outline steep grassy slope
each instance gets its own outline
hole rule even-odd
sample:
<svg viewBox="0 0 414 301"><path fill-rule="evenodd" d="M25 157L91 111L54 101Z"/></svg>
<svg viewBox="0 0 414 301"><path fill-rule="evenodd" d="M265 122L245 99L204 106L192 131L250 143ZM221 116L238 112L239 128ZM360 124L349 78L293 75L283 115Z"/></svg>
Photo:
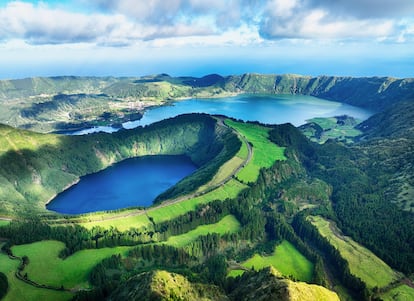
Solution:
<svg viewBox="0 0 414 301"><path fill-rule="evenodd" d="M239 141L229 129L216 126L215 120L205 115L186 115L174 119L168 120L143 128L122 131L115 134L100 134L84 136L64 136L45 134L41 134L15 129L4 125L0 126L0 212L9 214L30 210L43 210L46 202L70 185L77 181L80 176L98 171L114 163L127 158L149 155L174 154L186 154L200 167L197 172L192 175L192 182L202 185L209 180L231 152L238 152L237 144L235 149L224 147L227 142ZM188 189L188 185L178 183L176 195ZM206 164L213 161L215 164Z"/></svg>
<svg viewBox="0 0 414 301"><path fill-rule="evenodd" d="M121 300L132 300L130 301L147 300L161 301L174 300L190 301L194 300L207 301L211 300L220 301L225 301L230 299L216 286L189 282L186 278L181 275L158 270L141 274L129 279L125 284L115 290L111 295L108 300L114 301Z"/></svg>
<svg viewBox="0 0 414 301"><path fill-rule="evenodd" d="M363 280L369 288L377 287L379 288L384 287L395 281L399 278L399 275L373 253L348 237L343 235L337 227L329 221L317 216L312 216L308 219L315 225L322 236L327 238L330 242L340 253L343 258L348 261L351 273Z"/></svg>
<svg viewBox="0 0 414 301"><path fill-rule="evenodd" d="M234 300L242 301L255 300L259 301L276 300L286 301L291 300L312 301L317 300L321 301L326 300L332 301L339 300L338 296L333 292L321 286L307 284L302 282L294 282L284 278L273 268L267 268L257 272L247 272L236 281L235 288L229 296Z"/></svg>

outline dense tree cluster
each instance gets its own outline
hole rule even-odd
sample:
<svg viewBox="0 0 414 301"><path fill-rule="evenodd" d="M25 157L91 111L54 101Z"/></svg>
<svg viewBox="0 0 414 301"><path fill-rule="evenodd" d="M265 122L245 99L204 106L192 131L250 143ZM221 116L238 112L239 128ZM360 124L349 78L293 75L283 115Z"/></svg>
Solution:
<svg viewBox="0 0 414 301"><path fill-rule="evenodd" d="M376 162L376 158L372 158L369 154L362 153L360 147L348 147L335 142L329 141L322 145L317 145L306 140L298 130L290 125L284 125L273 128L269 137L278 144L290 147L300 159L310 175L323 180L331 185L333 189L332 197L334 214L339 226L345 233L370 249L393 267L403 272L410 273L414 272L414 225L412 221L412 214L401 210L390 200L390 196L385 194L391 176L390 171ZM369 153L369 147L364 150Z"/></svg>
<svg viewBox="0 0 414 301"><path fill-rule="evenodd" d="M0 273L0 299L2 299L6 294L8 290L9 285L8 282L6 275L1 272Z"/></svg>

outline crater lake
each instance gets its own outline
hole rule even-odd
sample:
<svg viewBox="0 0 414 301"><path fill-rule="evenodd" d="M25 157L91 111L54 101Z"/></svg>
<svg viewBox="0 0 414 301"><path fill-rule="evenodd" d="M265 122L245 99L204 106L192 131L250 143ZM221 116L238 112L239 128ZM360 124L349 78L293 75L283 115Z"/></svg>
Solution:
<svg viewBox="0 0 414 301"><path fill-rule="evenodd" d="M146 207L150 206L155 198L162 192L176 184L176 183L196 170L197 166L186 156L147 156L136 158L128 159L113 165L99 172L81 177L79 182L61 193L47 205L47 209L60 213L67 214L78 214L99 211L112 210L129 207Z"/></svg>

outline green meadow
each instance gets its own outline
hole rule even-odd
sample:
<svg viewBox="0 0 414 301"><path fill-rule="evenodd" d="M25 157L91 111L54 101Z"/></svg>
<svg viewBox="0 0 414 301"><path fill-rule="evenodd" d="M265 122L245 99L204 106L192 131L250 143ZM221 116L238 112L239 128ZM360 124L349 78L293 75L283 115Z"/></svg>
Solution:
<svg viewBox="0 0 414 301"><path fill-rule="evenodd" d="M308 218L311 223L318 228L319 233L328 239L331 244L338 249L341 255L349 264L350 272L365 282L368 288L380 287L384 287L398 279L398 275L384 262L369 250L356 242L349 237L343 235L339 229L331 222L319 216L310 216Z"/></svg>
<svg viewBox="0 0 414 301"><path fill-rule="evenodd" d="M401 285L395 288L394 288L387 292L381 295L381 299L384 301L410 301L414 300L414 288L410 287L407 285Z"/></svg>
<svg viewBox="0 0 414 301"><path fill-rule="evenodd" d="M31 301L36 301L40 300L45 301L66 300L70 300L73 296L71 293L67 292L44 289L34 287L20 280L15 277L15 273L20 262L19 260L13 260L3 253L0 253L0 272L4 273L7 277L9 285L8 294L1 300L6 301L14 301L18 300Z"/></svg>
<svg viewBox="0 0 414 301"><path fill-rule="evenodd" d="M263 256L256 254L251 258L241 264L244 268L259 270L267 267L272 266L285 276L292 276L296 279L302 281L310 282L312 279L314 266L312 262L311 262L295 248L292 244L285 240L280 245L276 246L273 254L269 256ZM242 274L244 270L234 270L229 273L229 276L235 277Z"/></svg>
<svg viewBox="0 0 414 301"><path fill-rule="evenodd" d="M153 218L154 222L159 223L179 216L189 211L196 209L197 205L201 204L205 204L212 201L217 200L224 200L227 198L235 198L246 186L237 181L232 179L224 185L219 187L212 191L201 196L162 207L148 210L148 215Z"/></svg>
<svg viewBox="0 0 414 301"><path fill-rule="evenodd" d="M172 246L177 247L182 247L187 245L196 240L200 236L206 235L210 233L224 234L229 233L233 233L237 232L240 228L240 224L238 220L232 215L227 215L217 223L198 226L197 228L186 233L179 235L170 237L165 243Z"/></svg>
<svg viewBox="0 0 414 301"><path fill-rule="evenodd" d="M239 123L232 120L226 120L226 124L233 128L248 140L252 144L253 152L252 158L250 162L237 174L237 178L245 183L254 182L258 179L260 168L267 168L272 166L277 160L285 160L284 152L284 148L280 147L273 143L268 139L268 133L271 129L259 125L246 123Z"/></svg>
<svg viewBox="0 0 414 301"><path fill-rule="evenodd" d="M29 279L38 283L59 287L62 285L66 288L85 288L90 287L88 280L88 275L92 268L102 260L114 254L126 255L130 247L120 247L112 248L92 249L79 251L65 259L58 258L59 252L65 247L63 243L58 241L41 241L30 244L16 246L12 247L12 251L15 256L28 256L29 260L29 264L25 268L23 273L27 273Z"/></svg>
<svg viewBox="0 0 414 301"><path fill-rule="evenodd" d="M3 226L5 226L9 224L10 222L11 221L4 220L0 220L0 227Z"/></svg>

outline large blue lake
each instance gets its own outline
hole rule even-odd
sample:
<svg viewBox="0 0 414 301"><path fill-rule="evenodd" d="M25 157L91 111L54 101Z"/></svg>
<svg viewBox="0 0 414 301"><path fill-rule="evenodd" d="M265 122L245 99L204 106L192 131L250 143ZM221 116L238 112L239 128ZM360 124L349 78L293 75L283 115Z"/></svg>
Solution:
<svg viewBox="0 0 414 301"><path fill-rule="evenodd" d="M182 114L189 113L203 113L224 115L246 121L257 121L267 124L279 124L289 122L296 126L302 125L309 119L316 117L331 117L345 114L363 120L367 119L373 113L364 109L342 103L325 100L310 96L298 95L282 95L268 96L246 95L241 95L234 97L230 97L211 99L191 99L178 101L174 102L170 105L157 107L147 110L140 120L123 123L123 127L129 129L139 126L143 126ZM109 126L102 126L75 132L72 134L79 135L86 134L100 131L113 132L117 130Z"/></svg>
<svg viewBox="0 0 414 301"><path fill-rule="evenodd" d="M169 188L196 168L189 160L181 157L148 157L138 159L128 160L117 164L99 173L83 177L79 183L59 195L48 205L48 209L63 213L77 214L96 211L116 209L134 206L150 206L157 195ZM141 120L124 123L123 126L128 129L149 124L185 113L204 113L225 115L246 121L257 121L268 124L277 124L289 122L296 126L306 123L306 120L316 117L331 117L345 114L363 120L367 119L373 113L363 109L348 105L307 96L294 96L290 95L274 96L263 96L241 95L241 96L211 99L193 99L178 101L166 106L157 107L147 110ZM119 130L108 126L88 129L73 133L78 135L92 133L98 131L113 132Z"/></svg>
<svg viewBox="0 0 414 301"><path fill-rule="evenodd" d="M78 184L71 187L57 196L47 207L50 210L67 214L77 214L90 212L116 209L137 206L150 206L157 195L174 185L180 180L193 172L197 168L189 158L184 156L150 156L146 157L136 158L126 160L109 167L100 172L82 177Z"/></svg>

